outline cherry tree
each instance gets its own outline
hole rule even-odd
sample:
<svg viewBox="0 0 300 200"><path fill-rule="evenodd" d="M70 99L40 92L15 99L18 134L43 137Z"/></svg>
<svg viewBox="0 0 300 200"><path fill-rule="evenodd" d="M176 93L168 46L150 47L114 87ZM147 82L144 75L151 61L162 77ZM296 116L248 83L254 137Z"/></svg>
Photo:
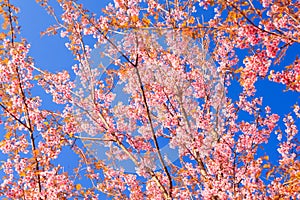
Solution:
<svg viewBox="0 0 300 200"><path fill-rule="evenodd" d="M0 7L2 18L0 70L0 98L2 133L0 147L2 153L0 195L10 199L99 199L103 198L122 199L298 199L300 186L299 137L298 133L300 109L296 98L292 108L279 115L273 112L274 108L264 104L264 93L257 85L261 81L271 83L277 87L284 85L286 89L281 94L300 92L300 58L288 56L289 52L299 48L300 38L299 1L255 0L238 1L176 0L113 0L97 14L86 9L84 1L60 0L55 1L35 0L56 22L41 34L45 37L57 34L68 41L65 46L77 62L67 70L53 73L36 64L30 54L30 43L23 38L18 19L19 8L14 5L12 0L1 0ZM61 109L50 110L43 101L43 96L33 95L36 88L42 88ZM66 166L57 162L58 158L69 157L70 151L79 161L74 169L66 171ZM269 151L265 150L269 146L280 155L271 161ZM289 63L286 67L283 60L288 57Z"/></svg>

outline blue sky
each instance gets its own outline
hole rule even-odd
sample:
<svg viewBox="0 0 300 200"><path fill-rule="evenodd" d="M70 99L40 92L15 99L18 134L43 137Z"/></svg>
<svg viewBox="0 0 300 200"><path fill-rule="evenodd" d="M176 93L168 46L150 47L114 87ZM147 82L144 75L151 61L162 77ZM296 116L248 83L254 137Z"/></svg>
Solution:
<svg viewBox="0 0 300 200"><path fill-rule="evenodd" d="M40 36L40 32L45 30L50 25L55 23L54 19L46 13L47 12L32 0L11 0L11 3L15 3L21 10L18 15L21 28L21 36L27 39L27 40L31 45L30 54L34 59L36 66L44 70L55 72L64 70L68 70L75 80L75 76L71 71L71 66L76 63L71 53L66 49L65 45L66 39L62 39L59 35L51 36ZM279 114L282 120L283 115L292 111L292 107L295 102L300 101L299 97L299 93L289 91L287 92L282 92L285 88L284 86L267 80L261 80L256 83L257 91L257 96L263 96L263 106L269 105L272 109L273 112ZM40 89L36 89L32 91L34 95L41 95L43 102L43 107L52 110L59 110L63 108L51 102L52 98ZM274 70L279 68L282 69L282 66L289 65L294 60L300 49L299 45L291 48L287 51L287 55L281 63L280 66L272 66ZM66 170L71 170L73 165L75 166L77 159L70 150L66 150L65 152L67 156L58 158L57 162L64 164ZM98 1L92 0L85 0L84 5L93 12L100 13L101 9L110 0L102 0ZM278 154L275 147L277 143L276 137L273 133L269 143L265 148L270 157L273 161L277 160ZM239 86L234 85L229 88L229 93L231 97L236 98L241 90ZM281 122L280 125L284 128Z"/></svg>

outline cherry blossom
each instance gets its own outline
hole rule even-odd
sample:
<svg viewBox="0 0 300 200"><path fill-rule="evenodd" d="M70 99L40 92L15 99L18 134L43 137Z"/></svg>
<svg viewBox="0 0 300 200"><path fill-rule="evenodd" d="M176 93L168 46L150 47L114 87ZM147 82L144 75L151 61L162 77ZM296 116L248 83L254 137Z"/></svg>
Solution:
<svg viewBox="0 0 300 200"><path fill-rule="evenodd" d="M104 197L119 199L299 199L299 117L299 102L281 112L276 113L274 106L268 105L267 94L258 85L262 82L273 82L277 88L282 83L286 88L284 92L296 94L300 91L300 66L298 56L286 55L299 47L299 3L295 1L213 1L201 0L195 1L113 0L99 9L99 13L92 13L83 1L59 0L55 2L44 0L35 1L54 19L54 23L41 35L57 35L65 41L65 47L74 57L67 69L52 72L36 64L32 55L30 41L24 40L18 20L20 9L13 5L13 1L5 0L0 2L2 28L0 34L0 99L2 133L0 147L2 161L0 171L1 176L0 195L12 199L99 199ZM105 148L100 154L106 157L101 159L91 146L96 144ZM72 156L71 171L61 160ZM174 152L176 158L164 153L164 148ZM131 161L131 172L121 163ZM96 51L100 64L93 62L93 57ZM54 106L48 105L48 96ZM270 146L275 153L266 151Z"/></svg>

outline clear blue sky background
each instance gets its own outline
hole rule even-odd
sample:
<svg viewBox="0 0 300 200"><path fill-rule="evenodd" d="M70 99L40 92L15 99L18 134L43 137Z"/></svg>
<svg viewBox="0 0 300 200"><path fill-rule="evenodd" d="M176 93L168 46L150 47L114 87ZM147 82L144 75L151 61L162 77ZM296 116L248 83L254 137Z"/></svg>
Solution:
<svg viewBox="0 0 300 200"><path fill-rule="evenodd" d="M40 32L45 30L50 25L55 23L54 19L47 14L45 10L35 3L35 0L12 0L10 1L21 9L18 15L21 28L21 35L31 44L30 55L34 58L36 66L44 70L55 72L64 70L68 70L74 80L76 76L70 71L71 67L75 62L71 54L64 45L67 40L62 38L58 35L54 36L47 36L41 37ZM269 105L272 109L272 111L280 115L282 120L283 114L286 114L292 111L292 107L295 102L299 101L299 94L295 92L282 92L285 88L284 86L267 80L262 80L256 84L258 92L257 93L258 96L263 96L263 101L264 105ZM40 95L43 101L43 107L52 110L61 110L63 107L52 103L52 97L44 93L42 89L35 89L33 92L34 95ZM96 13L100 13L102 8L104 7L109 0L85 0L78 3L84 2L85 7ZM71 150L64 151L67 155L58 159L57 162L62 163L66 170L71 170L77 161ZM273 133L269 143L265 149L268 153L272 161L278 160L277 145L277 141L276 137ZM282 68L284 66L291 64L297 54L299 54L299 46L288 49L287 54L280 67L276 66L272 68ZM240 87L233 85L229 90L231 96L235 99L237 98L240 91ZM284 130L284 125L280 127ZM1 154L0 158L4 158Z"/></svg>

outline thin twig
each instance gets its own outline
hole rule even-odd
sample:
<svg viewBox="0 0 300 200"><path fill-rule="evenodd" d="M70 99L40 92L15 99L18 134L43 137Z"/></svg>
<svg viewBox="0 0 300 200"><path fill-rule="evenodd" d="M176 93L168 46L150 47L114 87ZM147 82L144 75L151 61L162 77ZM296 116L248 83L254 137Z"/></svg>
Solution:
<svg viewBox="0 0 300 200"><path fill-rule="evenodd" d="M113 48L117 50L118 53L130 64L134 67L135 67L135 65L111 40L107 37L105 33L98 28L89 18L88 20L104 38L108 43L112 45ZM167 192L165 188L155 173L152 169L148 169L147 171L154 179L157 183L159 187L163 192L164 195L166 199L170 199L171 191ZM128 155L135 164L137 166L139 166L140 165L136 158L133 156L118 138L115 133L112 133L112 136L114 136L116 140L117 145ZM110 128L108 123L106 121L102 114L100 113L101 120L102 120L109 130L109 128ZM80 8L79 8L75 2L73 2L74 6L83 14L83 13ZM167 175L169 179L171 178L169 172ZM170 183L169 187L172 188L172 186Z"/></svg>
<svg viewBox="0 0 300 200"><path fill-rule="evenodd" d="M246 16L246 14L235 5L227 0L226 2L242 15L249 23L261 31L269 34L272 35L279 37L282 37L291 41L298 43L300 43L300 41L294 38L289 37L284 34L281 30L277 29L276 29L280 34L266 30L258 26L251 20Z"/></svg>
<svg viewBox="0 0 300 200"><path fill-rule="evenodd" d="M36 150L35 139L33 133L34 129L31 122L29 115L29 111L28 106L26 101L26 97L21 81L20 74L18 66L15 67L18 82L19 90L21 94L22 101L25 108L25 112L26 126L29 132L32 148L33 154ZM11 32L11 42L13 49L14 47L14 32L12 16L12 11L11 9L9 0L6 2L8 2L9 20ZM41 174L37 173L38 183L38 188L40 194L42 192L41 179L40 175ZM39 162L37 158L35 156L36 166L36 171L38 172L40 169ZM42 197L38 198L41 199L41 198Z"/></svg>
<svg viewBox="0 0 300 200"><path fill-rule="evenodd" d="M152 134L152 138L154 142L155 147L157 151L158 157L163 168L163 169L167 176L169 181L169 189L168 198L171 198L172 192L171 193L173 185L172 184L172 179L170 174L162 157L158 143L155 133L152 120L150 113L150 110L147 101L143 84L141 78L138 68L138 55L136 55L136 60L135 67L136 73L138 77L138 81L140 86L143 101L146 108L146 111L148 119Z"/></svg>

